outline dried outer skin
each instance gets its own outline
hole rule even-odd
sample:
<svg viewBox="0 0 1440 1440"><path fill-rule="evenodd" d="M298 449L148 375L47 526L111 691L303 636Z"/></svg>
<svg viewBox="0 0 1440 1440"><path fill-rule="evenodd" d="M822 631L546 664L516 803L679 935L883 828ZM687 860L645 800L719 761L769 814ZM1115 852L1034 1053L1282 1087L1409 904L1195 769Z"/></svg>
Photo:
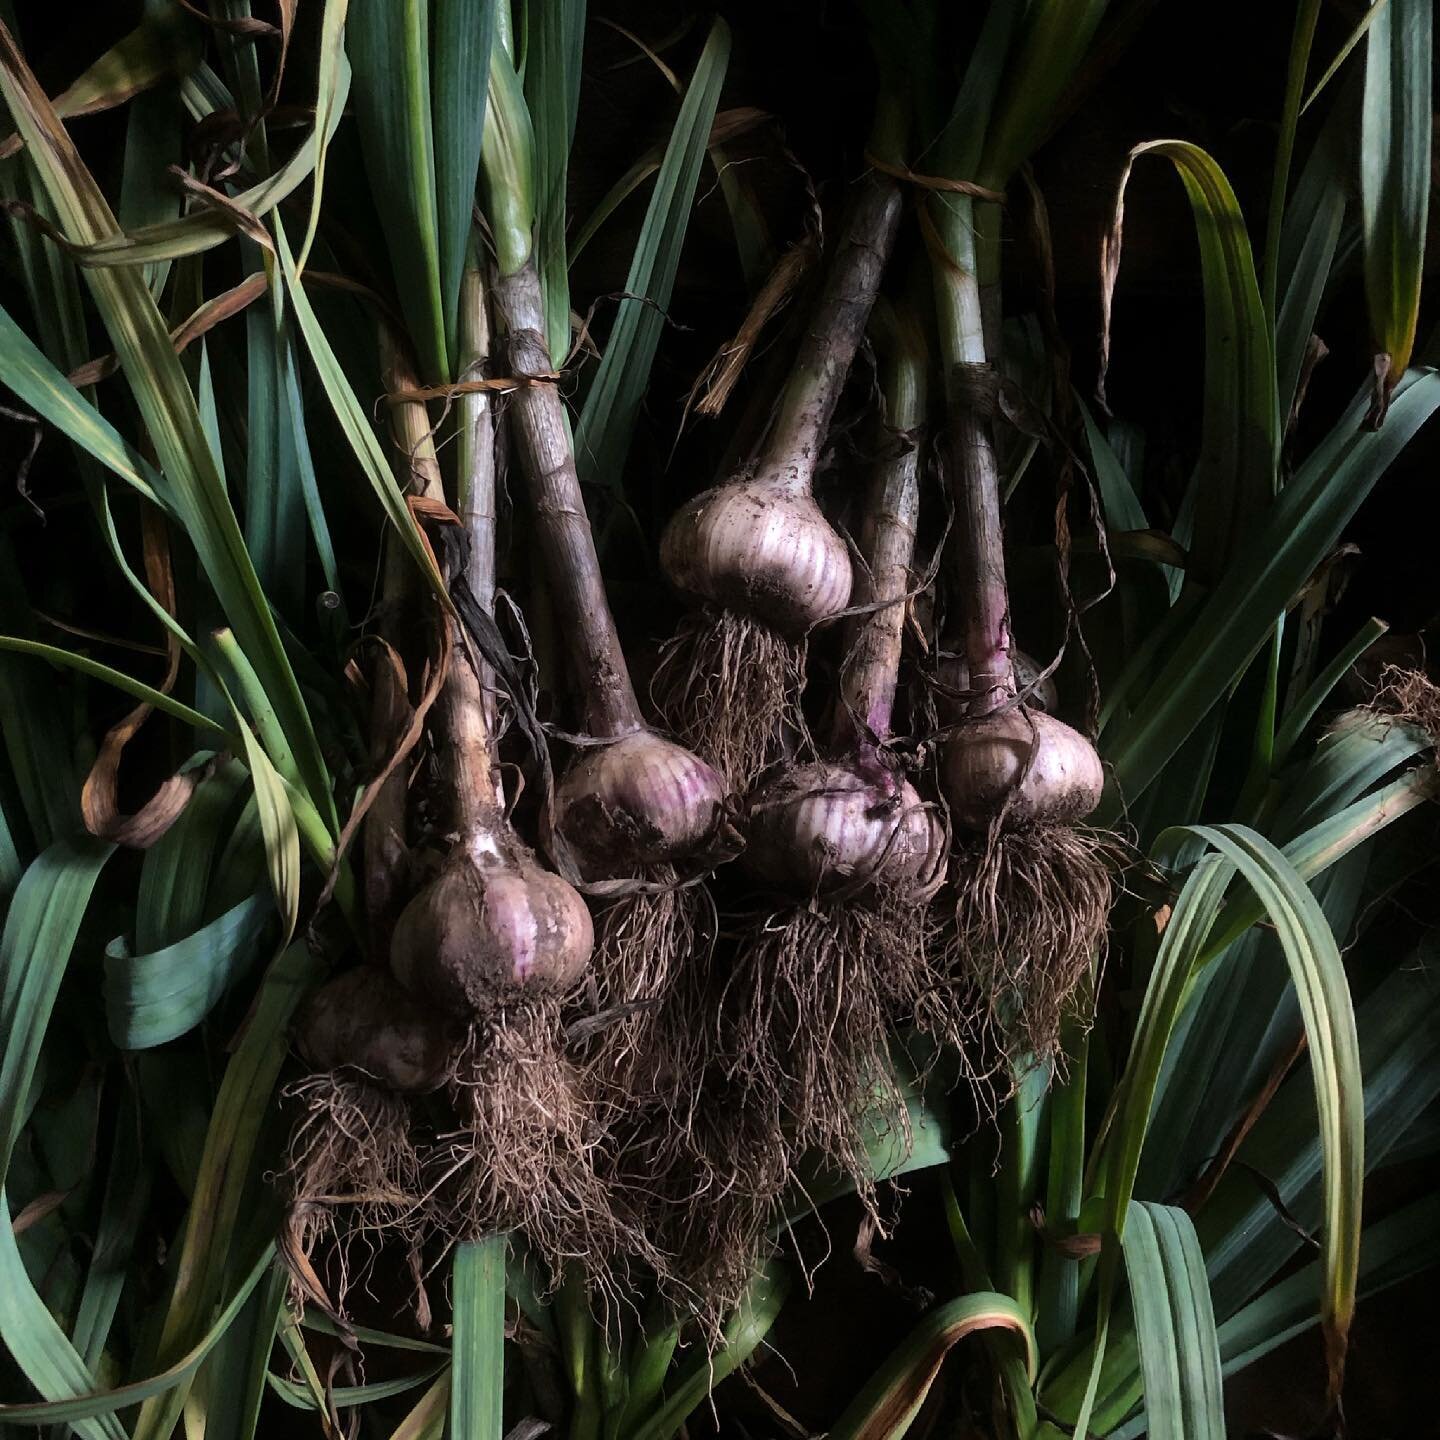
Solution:
<svg viewBox="0 0 1440 1440"><path fill-rule="evenodd" d="M298 1019L296 1039L303 1057L319 1072L349 1067L364 1073L389 1090L401 1093L425 1093L440 1087L449 1072L450 1045L444 1024L377 965L365 964L345 972L321 987L307 1002Z"/></svg>
<svg viewBox="0 0 1440 1440"><path fill-rule="evenodd" d="M639 730L614 742L584 749L557 788L556 825L592 879L632 874L639 867L682 860L711 846L723 822L727 787L719 772L688 750L648 730Z"/></svg>
<svg viewBox="0 0 1440 1440"><path fill-rule="evenodd" d="M1082 819L1099 804L1104 783L1103 768L1094 746L1076 730L1044 712L1019 707L964 724L945 744L941 759L942 782L954 821L965 828L984 831L1003 810L1007 826L1019 826L1033 823L1066 824Z"/></svg>
<svg viewBox="0 0 1440 1440"><path fill-rule="evenodd" d="M1053 676L1038 680L1043 667L1027 652L1014 647L1010 653L1017 693L1024 697L1024 703L1031 709L1053 714L1058 709L1059 695ZM962 694L971 690L969 665L963 654L950 654L941 658L937 677L949 693ZM965 714L965 704L942 691L942 717L947 723L958 722Z"/></svg>
<svg viewBox="0 0 1440 1440"><path fill-rule="evenodd" d="M767 786L751 801L743 863L756 877L805 898L877 881L891 890L912 893L917 900L934 891L944 876L944 832L932 808L926 806L913 786L874 759L863 755L849 762L821 762L792 769Z"/></svg>
<svg viewBox="0 0 1440 1440"><path fill-rule="evenodd" d="M583 899L565 879L541 866L501 823L488 831L478 831L452 850L438 874L410 902L397 923L391 947L391 968L407 990L424 996L456 1015L479 1015L523 995L556 995L571 989L583 975L593 947L593 923Z"/></svg>

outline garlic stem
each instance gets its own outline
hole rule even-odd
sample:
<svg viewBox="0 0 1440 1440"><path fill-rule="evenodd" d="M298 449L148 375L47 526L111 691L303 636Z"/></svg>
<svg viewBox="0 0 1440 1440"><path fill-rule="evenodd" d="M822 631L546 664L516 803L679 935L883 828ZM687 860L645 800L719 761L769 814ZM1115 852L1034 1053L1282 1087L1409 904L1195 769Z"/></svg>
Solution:
<svg viewBox="0 0 1440 1440"><path fill-rule="evenodd" d="M886 346L881 365L885 404L884 457L875 465L859 542L869 573L859 572L858 593L851 602L878 607L857 618L851 651L841 678L842 705L838 716L837 751L855 740L856 722L880 741L890 735L903 643L903 636L920 504L918 429L925 419L926 358L923 337L910 316L896 314L887 306L875 313Z"/></svg>
<svg viewBox="0 0 1440 1440"><path fill-rule="evenodd" d="M493 401L489 391L463 393L457 400L457 510L467 538L463 575L468 589L480 608L493 617L497 570L496 431ZM473 239L461 283L459 335L461 380L485 379L491 346L491 329L484 267ZM481 688L483 717L492 734L496 726L495 678L477 650L470 655Z"/></svg>
<svg viewBox="0 0 1440 1440"><path fill-rule="evenodd" d="M901 198L898 185L873 171L859 182L842 229L840 244L825 275L819 300L810 313L756 477L789 494L809 494L823 441L864 331L899 224Z"/></svg>
<svg viewBox="0 0 1440 1440"><path fill-rule="evenodd" d="M616 738L641 729L643 722L608 599L574 461L573 447L560 394L553 381L543 378L537 384L523 384L508 399L524 476L531 496L542 555L553 586L552 599L570 647L574 686L584 708L583 727L595 737ZM516 378L548 377L552 372L540 285L532 260L511 273L500 276L495 287L496 302L506 328L509 370Z"/></svg>
<svg viewBox="0 0 1440 1440"><path fill-rule="evenodd" d="M974 697L969 714L978 718L1004 706L1015 693L998 471L989 423L990 395L979 281L972 201L967 196L937 196L934 213L943 253L936 257L934 268L942 358L945 365L948 418L948 470L958 519L953 539L959 619Z"/></svg>
<svg viewBox="0 0 1440 1440"><path fill-rule="evenodd" d="M497 807L503 806L503 794L495 764L485 690L471 660L464 631L452 617L447 619L452 650L450 664L437 704L436 741L441 750L440 763L451 784L447 787L455 824L465 834L493 827ZM390 401L389 414L393 440L409 476L409 489L428 499L444 501L443 483L429 413L423 400ZM386 390L391 396L420 386L403 346L388 334L382 334L382 370Z"/></svg>

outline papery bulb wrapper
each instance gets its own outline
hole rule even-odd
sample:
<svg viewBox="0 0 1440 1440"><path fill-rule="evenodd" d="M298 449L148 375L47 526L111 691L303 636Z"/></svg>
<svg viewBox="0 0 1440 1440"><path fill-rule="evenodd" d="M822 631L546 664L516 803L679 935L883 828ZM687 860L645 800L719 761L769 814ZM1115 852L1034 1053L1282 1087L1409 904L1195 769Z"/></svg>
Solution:
<svg viewBox="0 0 1440 1440"><path fill-rule="evenodd" d="M693 753L649 730L638 730L615 741L589 747L581 753L565 775L557 790L557 828L575 851L587 873L597 878L626 874L641 866L681 861L712 843L721 825L727 788L720 774Z"/></svg>
<svg viewBox="0 0 1440 1440"><path fill-rule="evenodd" d="M1098 806L1104 786L1104 772L1095 748L1081 733L1046 713L1019 707L963 724L945 743L941 760L942 778L951 813L957 823L969 829L984 830L1004 809L1008 825L1036 823L1068 824L1083 818Z"/></svg>
<svg viewBox="0 0 1440 1440"><path fill-rule="evenodd" d="M499 826L476 833L450 853L437 875L410 901L397 923L391 946L391 967L405 987L466 1014L482 1013L493 1006L526 994L555 995L570 989L583 974L593 946L593 926L585 902L565 879L541 867L523 846Z"/></svg>
<svg viewBox="0 0 1440 1440"><path fill-rule="evenodd" d="M1058 707L1059 692L1052 676L1037 680L1044 667L1031 655L1018 649L1011 649L1010 656L1016 688L1029 708L1053 714ZM941 657L937 678L945 688L941 693L941 715L947 722L964 719L964 703L954 697L968 692L970 687L969 666L963 654L952 654Z"/></svg>
<svg viewBox="0 0 1440 1440"><path fill-rule="evenodd" d="M913 890L918 898L934 890L943 874L943 830L932 808L925 805L912 784L876 763L821 762L790 770L762 790L750 803L744 864L755 876L808 896L873 881L892 889Z"/></svg>
<svg viewBox="0 0 1440 1440"><path fill-rule="evenodd" d="M760 482L737 482L711 489L686 504L668 523L661 540L661 563L670 581L682 591L748 615L797 640L813 625L843 610L849 602L853 580L851 559L846 543L825 518L814 498Z"/></svg>
<svg viewBox="0 0 1440 1440"><path fill-rule="evenodd" d="M447 1077L450 1043L444 1027L386 971L375 965L361 965L329 981L309 998L298 1019L297 1042L303 1056L317 1071L333 1071L347 1066L368 1075L389 1091L421 1094L436 1089Z"/></svg>

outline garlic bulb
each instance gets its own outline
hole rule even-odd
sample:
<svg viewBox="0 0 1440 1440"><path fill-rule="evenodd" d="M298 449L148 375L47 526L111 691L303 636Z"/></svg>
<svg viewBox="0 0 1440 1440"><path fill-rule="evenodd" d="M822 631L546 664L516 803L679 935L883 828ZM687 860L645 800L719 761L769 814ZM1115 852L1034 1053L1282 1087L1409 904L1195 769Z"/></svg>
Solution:
<svg viewBox="0 0 1440 1440"><path fill-rule="evenodd" d="M910 783L877 764L854 760L846 762L820 762L792 769L762 790L750 803L743 864L757 877L802 895L824 893L873 881L913 893L918 901L934 891L944 876L944 829Z"/></svg>
<svg viewBox="0 0 1440 1440"><path fill-rule="evenodd" d="M391 975L377 965L365 964L343 973L320 988L305 1004L297 1024L297 1045L305 1059L316 1071L327 1072L350 1067L372 1078L387 1090L402 1093L427 1093L443 1084L448 1074L450 1046L445 1029L424 1006L402 988Z"/></svg>
<svg viewBox="0 0 1440 1440"><path fill-rule="evenodd" d="M985 829L1008 801L1007 821L1015 826L1030 823L1064 824L1083 818L1099 804L1104 783L1102 766L1094 746L1076 730L1045 713L1021 707L994 713L965 724L945 742L941 759L942 781L953 818L964 828Z"/></svg>
<svg viewBox="0 0 1440 1440"><path fill-rule="evenodd" d="M617 740L585 749L566 773L557 791L557 828L576 853L587 873L595 877L623 875L641 866L679 861L705 848L719 831L727 788L720 774L690 751L647 729L637 729Z"/></svg>
<svg viewBox="0 0 1440 1440"><path fill-rule="evenodd" d="M519 994L560 994L572 987L584 972L594 941L591 917L583 899L564 878L539 866L530 853L499 823L492 828L477 827L464 842L453 849L437 875L409 902L396 924L391 947L391 969L406 988L465 1014L477 1014Z"/></svg>
<svg viewBox="0 0 1440 1440"><path fill-rule="evenodd" d="M672 517L661 538L661 563L669 580L679 589L730 610L748 615L788 637L801 638L812 625L846 608L854 579L848 546L826 519L808 489L785 478L736 482L716 487L693 499Z"/></svg>

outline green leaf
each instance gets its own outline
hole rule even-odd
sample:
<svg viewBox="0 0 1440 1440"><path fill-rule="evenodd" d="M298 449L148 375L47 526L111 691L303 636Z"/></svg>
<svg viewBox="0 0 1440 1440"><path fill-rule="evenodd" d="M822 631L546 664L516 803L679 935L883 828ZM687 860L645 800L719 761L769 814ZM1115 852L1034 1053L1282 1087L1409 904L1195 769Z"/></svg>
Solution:
<svg viewBox="0 0 1440 1440"><path fill-rule="evenodd" d="M110 268L141 266L201 253L234 240L238 227L231 215L211 207L196 208L179 219L125 233L112 225L107 233L81 238L71 234L71 253L82 268ZM280 168L252 188L229 197L234 208L260 218L272 212L313 174L317 160L341 121L350 85L350 66L342 57L334 71L334 98L327 108L329 129L322 133L314 130Z"/></svg>
<svg viewBox="0 0 1440 1440"><path fill-rule="evenodd" d="M1040 143L1054 122L1058 102L1079 65L1110 0L1037 0L1026 8L1020 34L986 133L983 161L978 175L967 177L995 189L1002 189Z"/></svg>
<svg viewBox="0 0 1440 1440"><path fill-rule="evenodd" d="M1275 339L1278 407L1283 428L1296 404L1300 378L1326 285L1344 252L1342 243L1349 200L1347 150L1354 144L1349 132L1350 111L1343 95L1318 137L1285 210L1277 273L1286 277L1276 325Z"/></svg>
<svg viewBox="0 0 1440 1440"><path fill-rule="evenodd" d="M1010 1296L993 1292L982 1292L957 1298L932 1310L881 1366L828 1433L831 1440L900 1440L916 1417L950 1349L969 1334L995 1329L1011 1330L1024 1341L1030 1378L1033 1382L1037 1361L1035 1343L1028 1319Z"/></svg>
<svg viewBox="0 0 1440 1440"><path fill-rule="evenodd" d="M424 378L432 385L450 380L446 313L441 287L430 66L430 0L351 0L346 42L354 69L355 106L372 194L386 238L401 306Z"/></svg>
<svg viewBox="0 0 1440 1440"><path fill-rule="evenodd" d="M170 220L181 213L182 201L166 170L181 159L180 111L171 85L139 96L129 105L123 168L117 218L127 231ZM167 261L145 267L145 284L157 298L161 295L170 267Z"/></svg>
<svg viewBox="0 0 1440 1440"><path fill-rule="evenodd" d="M240 529L200 423L195 400L170 341L167 328L139 272L119 269L87 271L87 281L169 484L171 503L242 646L261 676L296 755L307 793L322 812L330 803L329 778L300 691L243 542ZM0 87L22 132L31 140L31 152L70 239L83 242L114 236L118 228L106 202L7 32L0 26Z"/></svg>
<svg viewBox="0 0 1440 1440"><path fill-rule="evenodd" d="M78 931L101 871L114 849L111 845L89 838L52 844L27 869L13 897L0 938L0 1032L6 1040L0 1051L0 1193L25 1116L41 1047ZM0 1202L0 1337L26 1378L46 1399L61 1399L91 1390L95 1383L84 1360L61 1331L30 1282L13 1237L8 1206ZM123 1432L113 1418L104 1424L92 1423L76 1429L90 1440L123 1440Z"/></svg>
<svg viewBox="0 0 1440 1440"><path fill-rule="evenodd" d="M8 1201L0 1187L0 1336L14 1362L38 1392L56 1402L89 1392L96 1385L89 1369L71 1344L32 1285L14 1237ZM87 1419L72 1423L74 1430L86 1440L125 1440L125 1431L114 1414L108 1414L102 1419ZM9 1417L7 1413L18 1407L0 1406L0 1422Z"/></svg>
<svg viewBox="0 0 1440 1440"><path fill-rule="evenodd" d="M1391 463L1440 404L1440 374L1411 372L1395 391L1386 423L1378 433L1364 428L1365 396L1355 403L1285 487L1260 522L1240 542L1224 575L1175 639L1163 666L1129 714L1106 729L1103 749L1114 782L1100 816L1107 821L1117 813L1119 796L1134 804L1200 720L1242 674L1266 640L1275 621L1343 533L1343 529Z"/></svg>
<svg viewBox="0 0 1440 1440"><path fill-rule="evenodd" d="M254 958L263 933L274 911L270 896L259 894L248 898L192 934L148 954L132 955L122 939L107 945L104 997L109 1033L116 1046L127 1051L151 1048L178 1037L200 1023Z"/></svg>
<svg viewBox="0 0 1440 1440"><path fill-rule="evenodd" d="M526 0L525 12L528 40L524 66L524 95L531 122L534 149L535 259L544 297L549 351L558 365L570 349L570 305L566 240L568 167L578 110L587 0Z"/></svg>
<svg viewBox="0 0 1440 1440"><path fill-rule="evenodd" d="M297 447L297 418L290 413L291 395L286 382L288 340L283 309L284 288L277 271L270 267L267 299L250 306L245 313L247 356L247 412L244 537L259 579L276 610L293 623L299 614L303 594L305 502ZM253 255L254 247L244 241L244 248Z"/></svg>
<svg viewBox="0 0 1440 1440"><path fill-rule="evenodd" d="M434 0L433 121L440 288L449 355L460 359L459 296L471 231L485 121L488 80L498 0Z"/></svg>
<svg viewBox="0 0 1440 1440"><path fill-rule="evenodd" d="M124 1095L113 1135L103 1197L92 1250L70 1340L92 1373L100 1361L137 1246L139 1232L151 1194L153 1169L142 1153L139 1107L133 1094Z"/></svg>
<svg viewBox="0 0 1440 1440"><path fill-rule="evenodd" d="M89 1387L63 1399L33 1404L0 1405L0 1421L35 1425L67 1422L84 1436L103 1436L107 1440L125 1440L126 1432L115 1419L118 1411L143 1403L148 1408L152 1401L187 1389L201 1363L233 1325L258 1284L277 1265L273 1246L267 1248L243 1278L237 1291L220 1310L197 1344L163 1371L142 1380L104 1391ZM6 1224L0 1237L0 1276L8 1271L15 1248ZM42 1308L41 1313L52 1327L54 1323ZM139 1424L143 1424L146 1411L142 1410Z"/></svg>
<svg viewBox="0 0 1440 1440"><path fill-rule="evenodd" d="M231 743L235 738L226 729L199 712L150 686L108 666L72 651L62 648L13 636L0 635L0 651L38 658L101 681L199 730Z"/></svg>
<svg viewBox="0 0 1440 1440"><path fill-rule="evenodd" d="M1160 140L1134 147L1120 182L1111 237L1105 248L1103 305L1108 333L1111 294L1118 273L1125 187L1135 160L1149 154L1172 160L1189 196L1200 248L1206 332L1206 358L1201 452L1193 482L1197 498L1195 530L1189 549L1186 583L1213 585L1275 495L1279 432L1270 332L1261 297L1249 240L1236 196L1222 170L1203 149L1186 141Z"/></svg>
<svg viewBox="0 0 1440 1440"><path fill-rule="evenodd" d="M1204 1261L1191 1219L1182 1209L1137 1201L1131 1208L1124 1238L1124 1253L1143 1374L1148 1433L1152 1440L1225 1440L1220 1352Z"/></svg>
<svg viewBox="0 0 1440 1440"><path fill-rule="evenodd" d="M206 1415L205 1440L256 1440L260 1411L270 1374L268 1367L279 1322L285 1312L289 1273L283 1263L273 1263L248 1299L241 1314L227 1330L207 1360L203 1382Z"/></svg>
<svg viewBox="0 0 1440 1440"><path fill-rule="evenodd" d="M458 1245L453 1262L453 1372L450 1396L449 1440L503 1440L506 1238L502 1235Z"/></svg>
<svg viewBox="0 0 1440 1440"><path fill-rule="evenodd" d="M381 503L381 508L438 596L446 593L431 554L423 542L369 418L350 385L299 280L283 228L276 219L276 239L290 299L313 364L334 414L365 476Z"/></svg>
<svg viewBox="0 0 1440 1440"><path fill-rule="evenodd" d="M260 1133L268 1117L274 1090L287 1052L289 1022L305 991L316 981L320 966L303 942L291 946L275 960L261 985L241 1039L227 1066L211 1116L199 1173L188 1213L172 1288L156 1350L161 1364L173 1366L206 1336L205 1323L217 1304L242 1216L242 1203L249 1189ZM183 1409L193 1376L188 1372L176 1386L144 1403L132 1440L168 1440Z"/></svg>
<svg viewBox="0 0 1440 1440"><path fill-rule="evenodd" d="M195 66L203 53L203 30L180 7L168 5L151 9L138 24L87 67L53 102L57 115L67 118L113 109L174 76L184 74Z"/></svg>
<svg viewBox="0 0 1440 1440"><path fill-rule="evenodd" d="M1289 1275L1221 1324L1218 1335L1222 1365L1226 1376L1242 1370L1318 1322L1313 1298L1318 1287L1320 1262L1314 1261ZM1360 1294L1365 1297L1440 1263L1440 1195L1427 1195L1366 1228L1361 1258Z"/></svg>
<svg viewBox="0 0 1440 1440"><path fill-rule="evenodd" d="M583 407L574 440L581 483L606 484L618 493L623 490L623 473L637 415L646 390L672 292L674 280L728 60L730 41L729 28L719 19L713 24L673 129L634 252L625 288L628 298L622 300L601 361Z"/></svg>
<svg viewBox="0 0 1440 1440"><path fill-rule="evenodd" d="M691 1360L669 1385L667 1398L653 1414L627 1433L625 1440L673 1440L690 1416L715 1387L746 1362L770 1330L788 1294L790 1281L784 1269L771 1262L758 1272L738 1310L726 1325L721 1346L712 1356L700 1355Z"/></svg>
<svg viewBox="0 0 1440 1440"><path fill-rule="evenodd" d="M1405 372L1414 346L1420 301L1431 177L1431 84L1433 8L1429 0L1388 0L1373 20L1367 42L1360 153L1360 190L1366 288L1372 334L1377 348L1389 361L1387 389Z"/></svg>
<svg viewBox="0 0 1440 1440"><path fill-rule="evenodd" d="M0 379L25 404L62 432L67 438L153 502L168 508L166 483L162 476L130 446L20 329L6 311L0 308Z"/></svg>

